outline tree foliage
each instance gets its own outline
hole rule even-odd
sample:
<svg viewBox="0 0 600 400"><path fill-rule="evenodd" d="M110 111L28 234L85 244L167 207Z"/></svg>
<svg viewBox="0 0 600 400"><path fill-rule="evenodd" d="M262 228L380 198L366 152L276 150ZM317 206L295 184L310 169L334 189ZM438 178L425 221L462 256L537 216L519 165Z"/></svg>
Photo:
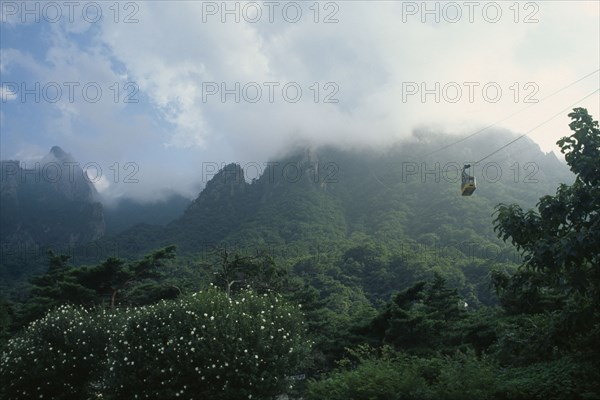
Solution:
<svg viewBox="0 0 600 400"><path fill-rule="evenodd" d="M99 265L92 267L85 267L73 272L77 280L81 285L94 291L99 298L109 298L110 307L114 307L117 303L117 296L123 291L127 289L134 283L149 279L157 279L162 276L160 269L165 266L165 261L175 258L175 246L168 246L168 247L155 251L141 259L133 262L129 262L116 258L109 258Z"/></svg>
<svg viewBox="0 0 600 400"><path fill-rule="evenodd" d="M286 378L302 372L310 346L305 336L302 314L299 308L284 301L281 296L244 290L231 298L218 289L212 288L179 299L142 307L121 309L101 309L93 312L76 306L62 306L32 324L22 333L10 341L0 363L3 395L7 398L44 398L65 399L101 397L111 399L136 398L163 398L222 399L243 398L266 399L288 391L291 382Z"/></svg>
<svg viewBox="0 0 600 400"><path fill-rule="evenodd" d="M379 354L375 348L361 346L350 351L353 358L358 360L357 365L353 368L349 359L342 360L338 369L320 381L310 381L305 394L308 400L344 400L348 399L363 400L424 400L431 399L466 400L471 399L483 400L493 398L496 385L498 367L491 359L479 359L472 353L457 353L444 357L439 356L417 357L395 352L390 347L384 347Z"/></svg>
<svg viewBox="0 0 600 400"><path fill-rule="evenodd" d="M420 282L405 290L395 295L382 312L368 325L357 330L380 345L387 344L414 354L431 354L437 351L447 350L449 346L455 346L460 340L459 323L467 318L466 304L457 293L456 289L449 288L444 278L436 274L431 282Z"/></svg>
<svg viewBox="0 0 600 400"><path fill-rule="evenodd" d="M286 282L287 276L287 270L275 264L274 258L265 253L256 252L256 254L243 256L237 252L233 252L225 247L216 247L214 251L218 258L216 265L213 265L209 268L214 271L215 284L225 290L228 295L240 289L249 286L258 291L281 291Z"/></svg>
<svg viewBox="0 0 600 400"><path fill-rule="evenodd" d="M525 269L534 271L543 275L548 286L575 293L598 306L600 301L600 132L597 121L593 121L586 109L577 108L569 115L573 121L569 124L574 133L569 137L565 137L557 142L565 156L566 161L576 176L575 182L569 186L561 183L554 196L549 195L542 197L537 205L537 211L533 210L524 211L517 205L499 204L494 222L498 233L504 240L508 240L523 253Z"/></svg>
<svg viewBox="0 0 600 400"><path fill-rule="evenodd" d="M124 260L112 257L95 266L86 266L76 267L69 264L70 256L57 254L49 250L48 257L48 269L45 274L32 277L30 296L21 309L20 314L20 325L29 322L41 317L49 310L63 304L70 304L88 306L106 304L111 307L115 307L121 299L118 295L123 296L122 303L136 305L152 303L162 298L175 298L178 294L178 289L159 284L158 280L163 276L162 270L165 266L167 261L175 258L175 246L170 246L157 250L139 260L128 262Z"/></svg>
<svg viewBox="0 0 600 400"><path fill-rule="evenodd" d="M554 195L542 196L535 210L524 211L517 205L498 205L495 221L497 233L505 240L510 240L523 254L524 264L512 275L496 272L494 282L505 308L513 316L501 334L498 342L499 356L506 363L525 368L518 374L531 373L550 382L547 374L567 374L571 386L559 398L572 398L600 396L600 320L600 131L597 123L584 108L576 108L569 115L572 121L569 125L574 134L557 142L576 178L572 185L561 184ZM562 372L569 370L591 371L584 380L581 373ZM539 398L547 398L549 390L540 387ZM542 385L539 380L534 385Z"/></svg>

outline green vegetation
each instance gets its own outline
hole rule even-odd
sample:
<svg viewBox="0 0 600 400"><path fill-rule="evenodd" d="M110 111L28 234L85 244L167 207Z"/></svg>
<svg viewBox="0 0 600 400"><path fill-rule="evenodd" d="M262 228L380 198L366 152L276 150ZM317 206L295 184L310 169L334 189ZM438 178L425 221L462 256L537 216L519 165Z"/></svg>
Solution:
<svg viewBox="0 0 600 400"><path fill-rule="evenodd" d="M215 176L181 218L164 227L141 226L98 242L101 248L119 248L120 255L98 259L49 253L43 273L29 278L25 296L13 285L0 300L0 342L4 348L0 370L5 398L99 398L245 398L272 399L281 394L308 399L600 399L600 151L600 130L586 110L577 108L571 114L573 135L558 142L575 177L574 183L552 160L542 158L538 185L529 186L505 176L493 184L483 184L472 198L463 199L456 183L426 179L405 173L410 154L425 154L428 147L419 141L385 156L367 154L360 158L331 149L320 151L318 164L309 153L287 157L305 175L294 182L269 172L248 184L240 167L232 163ZM471 157L461 148L440 163ZM335 175L322 167L330 160L336 160ZM507 153L506 171L519 160ZM555 195L546 194L561 180ZM504 141L488 139L490 147Z"/></svg>
<svg viewBox="0 0 600 400"><path fill-rule="evenodd" d="M379 355L375 349L367 347L359 347L349 353L359 362L357 366L349 368L352 363L348 358L341 361L343 367L320 380L309 382L306 394L309 400L325 399L336 400L354 399L359 400L408 400L437 399L476 400L493 398L493 389L496 383L498 367L495 362L486 358L478 358L472 353L458 353L445 357L417 357L395 352L388 347L384 347Z"/></svg>
<svg viewBox="0 0 600 400"><path fill-rule="evenodd" d="M106 304L112 308L118 304L131 305L138 305L149 304L163 298L173 298L177 296L179 291L176 287L168 285L166 281L161 284L157 284L156 280L165 274L162 269L166 261L175 258L175 246L170 246L166 248L156 251L140 260L129 263L117 258L109 258L97 266L72 267L68 263L70 257L63 255L56 255L50 251L48 255L48 269L45 274L31 278L30 297L20 310L23 323L29 322L41 317L48 310L63 304L73 304L87 306Z"/></svg>
<svg viewBox="0 0 600 400"><path fill-rule="evenodd" d="M4 395L8 398L50 398L61 399L102 397L111 399L134 398L173 398L180 396L199 399L227 399L239 397L268 398L289 388L288 376L296 373L306 361L307 351L310 345L304 337L303 322L298 308L287 304L280 296L265 293L261 295L245 289L232 298L215 289L209 289L172 301L163 301L155 305L132 308L90 311L76 306L62 306L35 322L10 342L8 353L3 356L0 366Z"/></svg>

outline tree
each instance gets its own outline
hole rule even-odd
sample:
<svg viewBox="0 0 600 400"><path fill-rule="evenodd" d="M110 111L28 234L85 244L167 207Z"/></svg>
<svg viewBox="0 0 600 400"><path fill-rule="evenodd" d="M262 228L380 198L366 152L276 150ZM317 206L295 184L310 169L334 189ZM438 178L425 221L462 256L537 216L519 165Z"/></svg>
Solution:
<svg viewBox="0 0 600 400"><path fill-rule="evenodd" d="M501 204L496 208L495 229L504 241L510 240L524 255L524 270L536 272L544 276L544 280L550 287L557 288L575 295L582 302L591 302L597 308L600 304L600 132L597 121L593 121L586 109L576 108L569 115L573 121L568 125L574 133L569 137L564 137L557 142L572 172L576 174L576 181L570 186L563 184L559 186L555 196L543 196L537 204L538 211L530 210L525 212L516 204L509 205Z"/></svg>
<svg viewBox="0 0 600 400"><path fill-rule="evenodd" d="M19 311L18 325L23 325L41 317L49 310L63 304L69 303L87 305L96 304L96 297L94 291L81 285L78 281L74 273L75 267L69 264L70 256L60 254L56 254L51 250L47 252L48 271L44 274L35 276L30 279L31 288L30 292L30 296Z"/></svg>
<svg viewBox="0 0 600 400"><path fill-rule="evenodd" d="M382 312L367 326L357 329L357 333L362 333L376 345L385 344L393 344L396 348L415 354L428 354L447 350L453 346L460 343L460 336L457 330L460 325L467 317L463 301L455 290L448 287L444 278L437 273L431 282L419 282L407 289L395 295Z"/></svg>
<svg viewBox="0 0 600 400"><path fill-rule="evenodd" d="M87 268L82 268L74 272L78 282L84 286L93 290L100 296L104 296L108 295L110 298L110 307L115 307L117 300L117 296L123 291L135 283L148 279L158 279L161 275L160 268L164 267L166 261L174 258L176 247L172 245L156 251L146 256L141 260L127 263L123 260L111 257L98 266Z"/></svg>
<svg viewBox="0 0 600 400"><path fill-rule="evenodd" d="M600 345L600 131L597 124L584 108L575 108L570 114L572 135L561 139L557 142L576 178L572 185L560 184L554 196L548 195L541 198L537 204L537 210L524 211L517 205L499 204L496 209L495 230L504 241L510 241L523 255L523 265L511 276L500 273L495 273L494 282L503 303L515 316L516 322L510 324L508 332L501 335L498 347L513 360L509 362L514 364L525 356L528 362L541 362L560 363L569 356L578 361L580 371L600 371ZM587 387L581 396L592 398L600 395L600 374L595 372L590 386L589 377L573 383L579 388ZM552 374L545 374L548 386L554 379ZM523 336L523 327L530 330ZM595 366L591 368L586 362Z"/></svg>
<svg viewBox="0 0 600 400"><path fill-rule="evenodd" d="M229 297L234 290L249 286L258 291L280 291L286 283L287 277L287 272L284 268L277 267L272 257L263 253L257 253L251 256L242 256L236 252L233 253L224 247L216 247L214 251L220 260L216 266L211 266L212 269L217 269L214 273L215 277L215 284L225 290Z"/></svg>
<svg viewBox="0 0 600 400"><path fill-rule="evenodd" d="M165 266L165 262L175 257L175 246L169 246L151 253L140 260L128 262L117 258L109 258L97 266L85 267L76 267L68 264L70 257L66 255L57 255L50 250L48 254L48 268L47 273L30 278L31 288L30 296L19 311L19 317L16 325L22 326L43 316L48 310L64 304L70 304L87 306L100 305L108 299L109 307L114 307L118 302L118 295L125 293L131 295L130 302L136 305L148 304L153 303L163 298L174 298L179 294L179 290L171 286L157 284L158 279L162 276L161 268Z"/></svg>

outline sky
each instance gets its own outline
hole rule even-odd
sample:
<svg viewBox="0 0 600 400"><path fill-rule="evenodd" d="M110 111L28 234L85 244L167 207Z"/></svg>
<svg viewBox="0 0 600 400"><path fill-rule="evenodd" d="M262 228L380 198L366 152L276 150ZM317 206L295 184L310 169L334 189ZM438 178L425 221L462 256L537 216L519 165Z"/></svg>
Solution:
<svg viewBox="0 0 600 400"><path fill-rule="evenodd" d="M556 140L569 134L567 110L575 106L586 107L596 120L600 112L600 63L600 1L510 1L488 2L315 1L299 2L261 1L124 1L118 2L0 1L0 158L21 160L26 166L32 166L58 144L84 167L106 201L127 197L151 202L172 191L193 198L217 166L232 162L262 166L294 145L333 145L345 148L384 148L399 140L410 138L414 128L426 127L451 134L468 134L491 124L522 134L546 122L528 135L546 152L557 151Z"/></svg>

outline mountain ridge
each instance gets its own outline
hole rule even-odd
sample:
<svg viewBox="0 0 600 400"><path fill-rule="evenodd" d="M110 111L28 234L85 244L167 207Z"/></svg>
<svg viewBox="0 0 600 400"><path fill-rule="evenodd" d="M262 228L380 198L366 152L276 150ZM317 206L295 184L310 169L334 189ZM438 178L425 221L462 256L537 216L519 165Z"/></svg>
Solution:
<svg viewBox="0 0 600 400"><path fill-rule="evenodd" d="M40 161L29 167L14 160L2 161L2 178L0 182L0 190L2 206L2 243L21 242L30 244L45 245L57 243L66 243L73 244L84 243L99 239L104 233L104 223L101 205L98 200L98 192L74 158L57 146L53 146L50 152ZM53 213L58 214L60 218L52 218Z"/></svg>
<svg viewBox="0 0 600 400"><path fill-rule="evenodd" d="M73 264L97 263L110 256L135 258L159 247L176 244L181 259L191 262L216 246L224 246L250 252L266 249L277 256L277 262L291 265L300 258L319 253L320 257L338 257L353 246L375 243L391 253L401 251L410 256L416 252L430 252L442 247L447 264L451 259L490 258L490 262L509 262L515 259L513 250L496 237L491 221L496 204L517 202L527 207L533 206L540 196L554 192L557 180L568 183L573 174L554 155L544 154L535 143L526 138L514 154L509 147L473 171L479 183L476 193L468 198L460 197L459 173L463 163L472 160L475 153L487 154L516 137L513 132L493 131L467 145L453 146L438 154L429 154L454 138L441 135L406 142L380 153L371 149L340 150L334 147L298 148L271 162L259 177L248 183L240 164L229 164L217 172L180 216L164 226L141 224L70 250ZM39 259L37 270L44 267Z"/></svg>
<svg viewBox="0 0 600 400"><path fill-rule="evenodd" d="M208 183L180 218L168 224L162 234L158 230L153 234L165 238L157 241L155 245L164 245L170 241L178 244L183 253L192 251L194 246L226 240L246 242L248 237L254 237L257 243L276 243L282 245L298 240L299 230L307 231L316 227L302 222L321 219L330 222L317 225L333 239L342 236L348 237L362 225L370 225L369 234L374 234L387 223L386 216L389 211L398 219L413 206L427 213L419 205L419 196L433 200L426 192L431 191L467 210L469 206L459 194L459 168L469 157L463 146L439 156L430 156L415 160L414 155L424 153L427 146L417 142L405 144L384 154L368 150L341 151L331 147L315 149L299 149L273 162L258 179L246 183L241 165L230 164L221 169ZM468 200L479 207L483 201L490 212L485 217L485 222L489 227L487 235L492 236L490 216L494 206L500 202L519 202L527 206L533 206L539 197L554 190L556 180L568 181L571 172L553 155L543 154L531 140L528 151L535 157L510 156L510 152L499 153L498 161L491 160L484 169L474 171L480 184L474 196ZM488 139L478 143L480 150L511 139L515 135L494 131L495 140L491 144ZM397 220L394 237L400 238L401 223ZM135 241L135 230L120 237ZM492 174L497 168L501 168L502 176L497 177ZM503 191L499 198L497 188ZM277 218L277 223L268 221Z"/></svg>

